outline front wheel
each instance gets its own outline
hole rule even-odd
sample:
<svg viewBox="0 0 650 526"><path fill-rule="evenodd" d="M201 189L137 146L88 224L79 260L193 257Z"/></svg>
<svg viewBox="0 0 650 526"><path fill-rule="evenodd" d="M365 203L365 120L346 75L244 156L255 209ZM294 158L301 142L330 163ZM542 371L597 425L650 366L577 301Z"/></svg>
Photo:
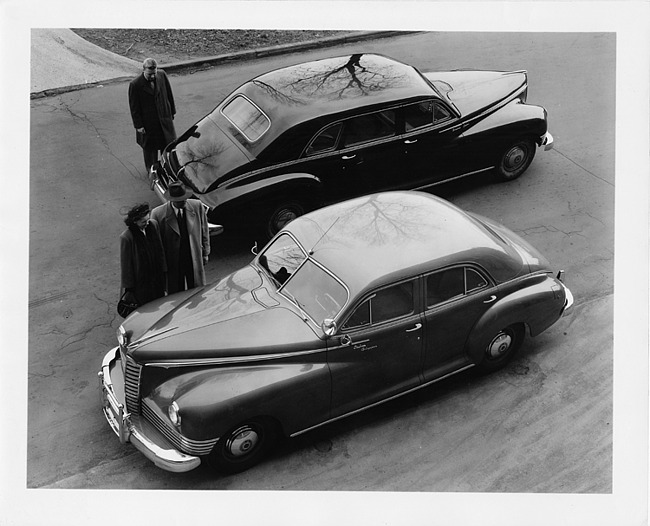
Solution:
<svg viewBox="0 0 650 526"><path fill-rule="evenodd" d="M265 234L268 239L272 238L279 231L292 221L305 213L306 207L299 200L292 199L290 200L282 201L271 208L265 223Z"/></svg>
<svg viewBox="0 0 650 526"><path fill-rule="evenodd" d="M525 334L524 325L518 324L507 327L496 332L486 343L483 349L483 356L481 361L477 366L478 371L482 373L487 373L495 371L506 365L513 357L523 342Z"/></svg>
<svg viewBox="0 0 650 526"><path fill-rule="evenodd" d="M511 181L519 177L530 165L534 157L536 149L536 145L532 140L522 139L509 146L502 154L495 169L495 177L500 181Z"/></svg>
<svg viewBox="0 0 650 526"><path fill-rule="evenodd" d="M251 419L234 427L219 439L213 450L207 458L208 464L219 472L231 474L242 472L259 463L278 438L277 427L272 422L262 419Z"/></svg>

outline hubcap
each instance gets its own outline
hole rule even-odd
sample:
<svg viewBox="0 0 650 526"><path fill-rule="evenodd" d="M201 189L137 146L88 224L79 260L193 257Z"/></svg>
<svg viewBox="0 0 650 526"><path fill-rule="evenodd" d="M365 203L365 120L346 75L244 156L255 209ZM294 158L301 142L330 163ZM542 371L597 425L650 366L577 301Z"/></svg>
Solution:
<svg viewBox="0 0 650 526"><path fill-rule="evenodd" d="M508 152L504 158L504 165L507 170L511 171L515 170L521 166L525 160L526 156L526 150L520 146L515 146Z"/></svg>
<svg viewBox="0 0 650 526"><path fill-rule="evenodd" d="M240 457L249 453L257 444L260 438L257 432L248 426L245 426L235 431L231 436L226 445L228 453L235 457Z"/></svg>
<svg viewBox="0 0 650 526"><path fill-rule="evenodd" d="M487 349L488 356L491 358L498 358L502 356L507 352L510 347L512 343L512 338L508 333L502 332L495 337L489 345Z"/></svg>
<svg viewBox="0 0 650 526"><path fill-rule="evenodd" d="M276 219L275 224L278 231L292 221L298 217L298 215L294 210L288 209L281 209L276 215Z"/></svg>

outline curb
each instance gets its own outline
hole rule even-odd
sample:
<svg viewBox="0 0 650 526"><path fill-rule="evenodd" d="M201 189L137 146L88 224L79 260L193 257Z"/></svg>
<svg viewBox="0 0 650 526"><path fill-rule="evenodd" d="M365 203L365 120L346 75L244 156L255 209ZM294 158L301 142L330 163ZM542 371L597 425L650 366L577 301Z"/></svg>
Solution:
<svg viewBox="0 0 650 526"><path fill-rule="evenodd" d="M361 31L346 34L346 35L281 45L208 57L159 65L159 67L167 72L182 73L189 69L196 71L202 71L221 64L286 54L294 52L357 42L363 40L385 38L419 33L421 31ZM58 95L64 93L131 80L132 76L122 76L106 80L50 89L38 92L30 93L30 99L38 99Z"/></svg>

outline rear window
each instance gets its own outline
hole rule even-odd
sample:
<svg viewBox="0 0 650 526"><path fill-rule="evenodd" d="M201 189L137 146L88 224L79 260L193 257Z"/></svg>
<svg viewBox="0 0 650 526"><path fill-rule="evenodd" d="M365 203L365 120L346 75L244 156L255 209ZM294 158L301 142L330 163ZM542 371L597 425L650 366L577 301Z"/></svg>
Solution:
<svg viewBox="0 0 650 526"><path fill-rule="evenodd" d="M269 118L252 102L244 96L238 95L227 104L221 111L225 118L250 142L256 142L270 127L271 123Z"/></svg>

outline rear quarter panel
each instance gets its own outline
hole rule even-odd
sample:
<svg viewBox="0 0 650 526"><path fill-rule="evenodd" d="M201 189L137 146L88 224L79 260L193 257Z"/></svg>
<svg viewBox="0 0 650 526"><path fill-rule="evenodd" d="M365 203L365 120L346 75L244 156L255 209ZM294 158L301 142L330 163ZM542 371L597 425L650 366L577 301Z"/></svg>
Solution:
<svg viewBox="0 0 650 526"><path fill-rule="evenodd" d="M499 286L499 300L478 320L469 337L466 348L471 360L477 363L482 359L484 345L501 329L514 324L525 324L531 336L536 336L554 324L560 317L565 298L563 289L554 278L547 274L536 274L517 279Z"/></svg>
<svg viewBox="0 0 650 526"><path fill-rule="evenodd" d="M539 140L546 132L548 127L544 107L525 104L516 99L484 117L477 116L474 122L463 131L462 139L466 150L470 150L486 162L491 164L496 162L505 149L517 140L524 138L530 139L539 144Z"/></svg>

